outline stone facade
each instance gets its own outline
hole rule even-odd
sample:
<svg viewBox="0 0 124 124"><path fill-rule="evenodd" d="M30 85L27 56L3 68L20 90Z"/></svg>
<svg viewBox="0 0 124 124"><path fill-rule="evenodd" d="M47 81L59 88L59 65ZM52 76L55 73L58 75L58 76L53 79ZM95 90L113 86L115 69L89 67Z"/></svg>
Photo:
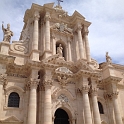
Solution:
<svg viewBox="0 0 124 124"><path fill-rule="evenodd" d="M65 12L60 5L54 7L54 3L49 3L42 6L36 4L32 4L31 8L25 12L24 21L24 26L19 41L13 41L10 45L10 40L13 33L10 29L10 25L8 24L6 30L2 24L2 26L4 37L2 42L0 42L0 124L73 124L124 124L124 102L123 98L124 92L124 66L112 63L111 57L106 52L106 62L98 64L96 60L92 59L90 55L90 50L88 38L88 28L91 23L85 20L85 19L79 12L75 11L71 17ZM58 111L66 113L65 119Z"/></svg>

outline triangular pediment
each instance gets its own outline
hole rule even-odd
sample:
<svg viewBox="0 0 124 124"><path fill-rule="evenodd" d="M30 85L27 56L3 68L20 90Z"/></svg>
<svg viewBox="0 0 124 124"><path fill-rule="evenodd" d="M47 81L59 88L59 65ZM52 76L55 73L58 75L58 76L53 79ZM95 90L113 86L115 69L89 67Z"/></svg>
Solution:
<svg viewBox="0 0 124 124"><path fill-rule="evenodd" d="M73 12L72 18L79 17L83 19L85 19L85 17L81 15L78 11L75 10L74 14Z"/></svg>
<svg viewBox="0 0 124 124"><path fill-rule="evenodd" d="M18 118L14 116L9 116L11 117L6 118L3 120L0 121L4 122L21 122Z"/></svg>

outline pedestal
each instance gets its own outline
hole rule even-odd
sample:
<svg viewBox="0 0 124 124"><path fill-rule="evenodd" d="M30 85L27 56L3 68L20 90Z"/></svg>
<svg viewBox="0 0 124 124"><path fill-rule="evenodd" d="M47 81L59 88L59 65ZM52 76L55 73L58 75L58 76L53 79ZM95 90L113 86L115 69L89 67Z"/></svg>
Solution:
<svg viewBox="0 0 124 124"><path fill-rule="evenodd" d="M10 55L8 53L9 51L10 43L2 41L0 44L0 53L6 55Z"/></svg>
<svg viewBox="0 0 124 124"><path fill-rule="evenodd" d="M32 50L30 55L30 59L33 61L39 61L39 55L40 51L38 50Z"/></svg>

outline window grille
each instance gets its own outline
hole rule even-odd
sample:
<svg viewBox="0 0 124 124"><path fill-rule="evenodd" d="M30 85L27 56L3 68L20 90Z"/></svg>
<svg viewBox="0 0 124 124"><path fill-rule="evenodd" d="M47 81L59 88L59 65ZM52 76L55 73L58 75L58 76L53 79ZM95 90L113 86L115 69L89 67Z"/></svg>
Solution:
<svg viewBox="0 0 124 124"><path fill-rule="evenodd" d="M8 100L8 107L19 107L20 98L18 94L19 93L13 92L11 93L10 94Z"/></svg>

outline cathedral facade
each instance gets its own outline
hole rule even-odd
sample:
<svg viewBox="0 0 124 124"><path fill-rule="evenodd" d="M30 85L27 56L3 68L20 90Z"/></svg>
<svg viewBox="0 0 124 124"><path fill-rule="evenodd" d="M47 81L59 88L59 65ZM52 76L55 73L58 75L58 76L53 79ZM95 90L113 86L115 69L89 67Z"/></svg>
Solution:
<svg viewBox="0 0 124 124"><path fill-rule="evenodd" d="M111 57L106 52L106 62L99 63L91 57L88 36L89 31L88 28L91 23L85 20L85 18L80 13L76 11L70 16L60 5L54 6L54 2L42 5L32 4L31 8L26 10L24 17L24 26L20 36L20 41L14 41L10 44L11 37L13 36L13 32L10 29L10 25L8 24L6 29L2 24L2 28L4 35L3 41L0 42L0 124L124 124L124 98L123 100L124 92L124 66L122 65L112 63Z"/></svg>

